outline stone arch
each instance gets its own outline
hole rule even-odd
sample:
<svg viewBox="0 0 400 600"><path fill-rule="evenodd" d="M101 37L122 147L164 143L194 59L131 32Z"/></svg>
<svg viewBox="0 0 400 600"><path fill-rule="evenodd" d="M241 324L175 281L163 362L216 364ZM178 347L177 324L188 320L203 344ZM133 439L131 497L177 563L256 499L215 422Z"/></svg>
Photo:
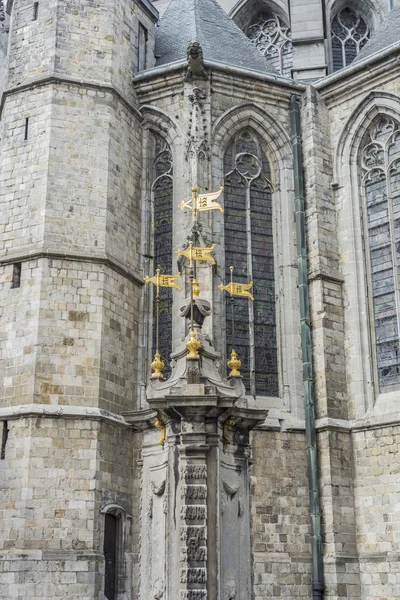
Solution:
<svg viewBox="0 0 400 600"><path fill-rule="evenodd" d="M349 61L349 54L358 53L367 42L376 28L383 19L386 13L372 0L330 0L326 5L326 20L328 32L328 60L330 72L336 71L343 67L338 66L337 61L341 62L340 56L343 51L346 56L344 60ZM346 50L340 50L341 46L340 42L333 35L333 24L336 20L338 14L348 7L354 13L362 19L360 26L359 33L364 32L365 38L361 42L359 35L354 38L353 44L346 43ZM342 30L341 37L348 34L347 30ZM338 46L334 51L334 41ZM363 21L366 26L361 26ZM343 66L349 66L350 62Z"/></svg>
<svg viewBox="0 0 400 600"><path fill-rule="evenodd" d="M292 150L289 136L272 115L271 115L256 103L250 102L245 102L227 110L218 118L213 127L212 134L212 139L213 155L218 154L221 148L225 150L231 137L240 130L247 127L254 128L263 139L265 143L272 151L273 156L270 156L280 169L292 168Z"/></svg>
<svg viewBox="0 0 400 600"><path fill-rule="evenodd" d="M234 20L252 42L257 49L274 68L283 76L288 77L292 77L293 57L292 39L289 13L285 2L272 0L263 2L259 0L247 0L247 2L242 2L235 7L234 16Z"/></svg>
<svg viewBox="0 0 400 600"><path fill-rule="evenodd" d="M230 12L230 15L237 25L245 32L250 23L262 12L268 12L277 15L285 24L289 25L289 21L288 4L286 0L270 0L266 1L260 0L239 0Z"/></svg>
<svg viewBox="0 0 400 600"><path fill-rule="evenodd" d="M358 160L361 143L369 127L379 115L391 117L400 122L400 97L386 92L372 92L360 103L347 121L338 142L335 154L334 172L337 176L334 185L338 215L338 233L342 272L345 280L344 291L346 300L345 317L346 322L358 325L347 329L347 344L354 349L347 361L349 382L349 392L354 401L357 418L362 418L368 409L379 411L381 406L387 401L391 393L379 394L375 387L375 375L370 359L372 350L371 321L368 300L367 274L365 260L363 239L362 212L360 197L359 167Z"/></svg>
<svg viewBox="0 0 400 600"><path fill-rule="evenodd" d="M282 400L282 409L291 411L294 418L301 418L303 413L301 401L301 381L297 375L302 371L299 363L298 370L293 368L293 364L297 364L299 359L294 350L298 345L298 312L292 308L298 304L295 295L297 283L297 272L286 267L296 262L295 234L293 218L294 200L294 192L292 150L289 135L272 115L255 103L246 102L231 108L221 115L214 125L212 132L213 189L223 183L223 156L233 136L242 130L248 128L256 132L263 145L273 174L274 243L275 261L278 332L278 341L280 361L280 396ZM216 251L217 261L221 268L218 276L225 272L225 262L222 250L217 247ZM216 234L224 229L223 215L214 215ZM224 321L223 307L216 320ZM221 346L225 343L225 339L221 339ZM218 350L225 351L219 346Z"/></svg>
<svg viewBox="0 0 400 600"><path fill-rule="evenodd" d="M385 17L386 13L381 4L372 0L328 0L326 3L326 14L327 22L330 24L335 14L343 8L348 6L354 10L358 10L362 11L364 17L373 31L377 26Z"/></svg>
<svg viewBox="0 0 400 600"><path fill-rule="evenodd" d="M152 129L157 133L165 137L172 149L176 143L176 140L182 136L182 130L179 124L173 121L168 114L158 107L151 105L144 105L139 109L143 117L142 125L143 129Z"/></svg>
<svg viewBox="0 0 400 600"><path fill-rule="evenodd" d="M110 503L103 506L100 512L102 517L101 525L100 551L103 555L106 544L105 536L106 534L106 519L107 515L114 517L116 521L116 579L115 596L116 600L125 600L131 588L131 566L129 560L130 553L129 548L132 517L122 505L114 503ZM105 579L101 589L103 594Z"/></svg>
<svg viewBox="0 0 400 600"><path fill-rule="evenodd" d="M352 164L358 152L358 148L365 133L375 118L382 113L395 118L399 120L400 110L400 96L387 92L383 92L373 91L364 98L349 117L344 127L338 142L334 158L334 172L336 175L338 185L343 185L343 179L346 174L346 170L343 166Z"/></svg>

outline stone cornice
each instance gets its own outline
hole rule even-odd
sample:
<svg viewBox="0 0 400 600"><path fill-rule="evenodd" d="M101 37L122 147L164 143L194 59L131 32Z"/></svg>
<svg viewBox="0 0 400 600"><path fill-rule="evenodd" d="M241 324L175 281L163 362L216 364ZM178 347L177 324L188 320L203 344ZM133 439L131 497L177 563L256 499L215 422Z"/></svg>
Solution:
<svg viewBox="0 0 400 600"><path fill-rule="evenodd" d="M139 411L130 411L121 416L96 407L68 406L56 406L44 404L27 404L0 408L0 421L38 416L52 418L86 419L107 421L140 431L147 429L157 413L154 409ZM338 431L350 433L385 428L393 426L400 426L400 412L384 415L376 415L362 419L352 420L345 420L326 417L316 420L316 432L331 431ZM305 431L304 421L300 421L279 427L266 418L263 424L256 425L255 430L272 430L292 433Z"/></svg>
<svg viewBox="0 0 400 600"><path fill-rule="evenodd" d="M21 262L42 259L66 260L83 262L103 265L108 267L114 271L125 277L137 285L142 286L145 284L143 279L126 268L113 258L106 255L104 256L97 256L76 254L64 252L46 251L38 251L36 252L15 254L11 256L0 257L0 266Z"/></svg>
<svg viewBox="0 0 400 600"><path fill-rule="evenodd" d="M105 421L129 428L130 424L121 416L96 407L72 406L56 406L44 404L27 404L23 405L0 408L0 421L32 417L81 419L98 420Z"/></svg>
<svg viewBox="0 0 400 600"><path fill-rule="evenodd" d="M59 84L60 85L72 85L83 88L92 89L104 92L107 92L116 98L133 114L140 120L142 120L142 116L140 112L123 94L110 84L101 82L80 80L65 76L51 75L49 76L35 79L27 83L23 84L4 90L0 104L0 118L1 118L6 98L10 96L36 87Z"/></svg>
<svg viewBox="0 0 400 600"><path fill-rule="evenodd" d="M218 62L205 60L203 65L216 71L221 71L227 74L235 75L241 78L254 79L258 81L264 81L269 84L273 83L279 86L286 88L292 92L303 93L307 87L306 85L280 76L231 66ZM165 65L157 66L137 74L134 79L134 84L144 82L160 76L163 77L177 71L183 71L187 69L187 60L185 59L170 63Z"/></svg>

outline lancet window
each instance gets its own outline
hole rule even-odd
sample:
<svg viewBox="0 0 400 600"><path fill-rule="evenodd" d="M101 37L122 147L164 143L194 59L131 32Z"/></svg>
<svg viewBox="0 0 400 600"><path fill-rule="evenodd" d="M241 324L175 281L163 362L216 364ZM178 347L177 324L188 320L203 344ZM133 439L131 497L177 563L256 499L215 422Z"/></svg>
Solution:
<svg viewBox="0 0 400 600"><path fill-rule="evenodd" d="M259 138L252 131L246 130L235 136L227 148L224 159L225 185L224 193L225 223L225 279L229 282L230 274L230 265L234 267L234 281L246 283L253 280L254 303L245 298L235 297L232 312L231 299L227 294L226 305L227 354L234 348L242 361L241 371L247 391L255 395L278 396L278 373L274 263L272 196L273 187L271 183L270 166L263 152Z"/></svg>
<svg viewBox="0 0 400 600"><path fill-rule="evenodd" d="M362 179L363 187L365 241L369 275L370 300L374 337L375 358L379 390L383 393L400 388L400 128L398 123L388 118L381 118L372 127L362 149Z"/></svg>
<svg viewBox="0 0 400 600"><path fill-rule="evenodd" d="M171 148L161 136L155 136L155 157L153 165L153 180L152 189L154 212L153 236L154 242L153 252L154 256L154 271L159 268L162 273L172 273L173 240L172 242L173 229L173 169ZM172 351L172 288L160 288L159 351L162 359L165 363L164 376L168 377L170 373L170 355ZM156 345L156 293L154 290L153 317L153 348L152 355L154 356Z"/></svg>
<svg viewBox="0 0 400 600"><path fill-rule="evenodd" d="M280 74L287 77L291 77L291 71L293 64L292 48L291 31L289 26L285 25L278 16L266 13L262 13L249 26L247 30L247 35L251 41L255 44L260 53L265 56Z"/></svg>
<svg viewBox="0 0 400 600"><path fill-rule="evenodd" d="M332 55L333 71L336 71L351 64L370 37L371 33L367 23L361 15L348 6L340 10L334 17L331 23L331 37Z"/></svg>

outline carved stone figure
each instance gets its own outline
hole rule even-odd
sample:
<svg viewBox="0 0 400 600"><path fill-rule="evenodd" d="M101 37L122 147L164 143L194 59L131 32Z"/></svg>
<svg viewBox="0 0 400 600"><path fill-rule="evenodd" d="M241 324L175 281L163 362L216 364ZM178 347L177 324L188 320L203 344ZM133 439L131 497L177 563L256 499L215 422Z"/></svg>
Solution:
<svg viewBox="0 0 400 600"><path fill-rule="evenodd" d="M188 68L186 75L186 80L191 80L197 78L208 79L208 76L204 68L203 53L202 47L199 42L195 41L191 41L188 46L187 50L187 54Z"/></svg>

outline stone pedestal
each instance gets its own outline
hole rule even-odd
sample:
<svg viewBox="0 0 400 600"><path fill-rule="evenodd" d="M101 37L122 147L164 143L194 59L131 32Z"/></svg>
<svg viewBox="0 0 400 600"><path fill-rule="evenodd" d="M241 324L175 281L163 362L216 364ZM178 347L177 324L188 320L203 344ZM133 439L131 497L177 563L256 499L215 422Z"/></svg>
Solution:
<svg viewBox="0 0 400 600"><path fill-rule="evenodd" d="M219 376L217 366L219 356L199 333L202 343L199 360L187 360L187 350L183 347L174 355L175 363L170 379L163 383L156 381L148 388L148 402L154 413L144 412L142 421L143 437L141 549L139 599L146 600L249 600L251 593L250 517L248 464L249 460L249 430L266 419L267 411L248 409L246 398L241 397L244 387L236 377L235 385ZM139 426L141 412L126 416L135 427ZM149 420L149 413L156 417Z"/></svg>

